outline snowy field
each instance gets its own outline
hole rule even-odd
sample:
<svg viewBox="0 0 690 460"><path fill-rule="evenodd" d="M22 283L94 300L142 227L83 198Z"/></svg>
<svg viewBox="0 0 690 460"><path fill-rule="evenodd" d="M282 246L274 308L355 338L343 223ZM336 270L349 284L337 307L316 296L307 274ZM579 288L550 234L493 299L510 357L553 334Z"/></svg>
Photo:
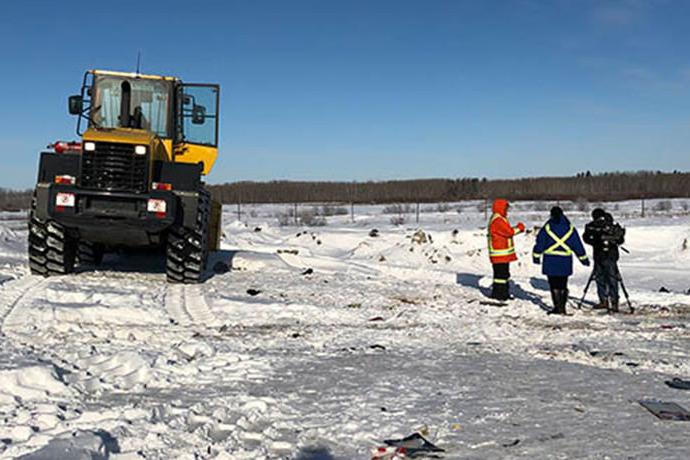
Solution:
<svg viewBox="0 0 690 460"><path fill-rule="evenodd" d="M486 220L478 202L423 206L419 224L407 213L401 226L390 223L401 216L383 213L383 206L356 207L354 223L349 215L327 217L325 227L280 226L291 206L245 206L238 222L235 206L224 209L223 250L213 255L212 265L232 267L228 273L212 273L202 286L167 285L160 255L108 255L99 270L46 279L29 275L26 260L26 224L21 214L0 213L0 458L47 459L367 459L382 440L408 435L424 425L445 459L523 458L528 459L690 459L690 422L659 420L637 403L644 399L673 401L690 410L690 391L670 389L663 381L676 377L690 379L690 217L687 200L647 203L646 217L641 218L639 201L605 205L627 229L627 254L622 254L621 269L636 313L611 316L590 310L597 291L592 285L584 308L576 309L590 270L576 264L568 317L546 316L550 301L547 283L530 258L536 227L546 219L550 203L518 203L511 209L511 222L524 221L531 231L515 238L521 262L512 265L515 299L505 308L481 304L491 284L485 232ZM588 211L566 211L581 232L589 215Z"/></svg>

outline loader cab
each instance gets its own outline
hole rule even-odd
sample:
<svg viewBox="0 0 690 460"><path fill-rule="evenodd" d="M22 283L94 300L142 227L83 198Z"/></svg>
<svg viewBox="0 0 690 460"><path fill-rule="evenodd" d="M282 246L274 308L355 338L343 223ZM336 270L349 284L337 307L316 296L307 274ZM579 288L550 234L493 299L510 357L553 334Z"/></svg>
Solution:
<svg viewBox="0 0 690 460"><path fill-rule="evenodd" d="M141 139L147 139L147 149L152 152L152 160L203 164L203 174L209 173L217 157L219 86L210 84L185 84L177 78L106 71L92 70L85 73L81 94L69 98L69 113L78 115L77 132L85 141L132 142L142 143Z"/></svg>
<svg viewBox="0 0 690 460"><path fill-rule="evenodd" d="M135 129L148 131L163 139L171 137L173 120L171 107L172 107L174 86L173 81L146 79L131 79L123 77L107 75L96 75L91 88L92 94L92 106L89 119L89 128L96 129Z"/></svg>

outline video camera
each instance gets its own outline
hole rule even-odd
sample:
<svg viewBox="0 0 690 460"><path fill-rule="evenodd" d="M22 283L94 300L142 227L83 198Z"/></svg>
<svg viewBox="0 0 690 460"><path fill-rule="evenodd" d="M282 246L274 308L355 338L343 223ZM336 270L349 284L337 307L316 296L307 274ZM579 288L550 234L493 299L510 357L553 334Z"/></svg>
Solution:
<svg viewBox="0 0 690 460"><path fill-rule="evenodd" d="M603 220L603 225L599 225L594 229L598 235L597 235L602 244L604 251L608 251L613 247L624 244L625 230L620 224L614 222L612 215L610 213L606 213Z"/></svg>
<svg viewBox="0 0 690 460"><path fill-rule="evenodd" d="M613 224L615 225L606 226L602 229L601 238L603 242L611 244L616 244L618 245L623 244L625 233L625 229L618 224Z"/></svg>

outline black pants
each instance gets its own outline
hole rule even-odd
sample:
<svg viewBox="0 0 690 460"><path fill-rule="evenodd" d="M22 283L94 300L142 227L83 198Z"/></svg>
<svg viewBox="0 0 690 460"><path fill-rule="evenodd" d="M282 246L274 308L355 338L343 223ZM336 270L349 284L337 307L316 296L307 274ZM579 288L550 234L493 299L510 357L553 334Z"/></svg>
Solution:
<svg viewBox="0 0 690 460"><path fill-rule="evenodd" d="M509 286L510 274L509 263L492 264L493 270L493 281L492 298L499 300L509 300Z"/></svg>
<svg viewBox="0 0 690 460"><path fill-rule="evenodd" d="M611 259L605 259L600 261L595 261L595 266L594 268L597 290L600 301L610 300L612 302L617 304L619 299L618 285L619 279L619 273L616 261Z"/></svg>
<svg viewBox="0 0 690 460"><path fill-rule="evenodd" d="M568 280L568 276L548 276L548 280L549 284L551 290L556 289L562 289L567 290Z"/></svg>

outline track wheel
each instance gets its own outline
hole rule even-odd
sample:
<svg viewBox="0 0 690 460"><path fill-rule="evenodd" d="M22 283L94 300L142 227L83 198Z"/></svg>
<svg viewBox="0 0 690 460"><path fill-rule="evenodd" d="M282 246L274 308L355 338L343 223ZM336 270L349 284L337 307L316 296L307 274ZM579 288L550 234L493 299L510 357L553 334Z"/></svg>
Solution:
<svg viewBox="0 0 690 460"><path fill-rule="evenodd" d="M199 194L196 223L194 228L188 228L180 226L175 226L169 231L167 239L166 267L167 281L173 283L197 283L202 281L208 258L208 245L211 201L209 192L202 189Z"/></svg>
<svg viewBox="0 0 690 460"><path fill-rule="evenodd" d="M67 234L63 226L53 221L43 221L35 217L33 211L30 216L28 241L29 263L30 269L32 274L47 276L61 275L72 273L74 269L76 254L76 241Z"/></svg>

